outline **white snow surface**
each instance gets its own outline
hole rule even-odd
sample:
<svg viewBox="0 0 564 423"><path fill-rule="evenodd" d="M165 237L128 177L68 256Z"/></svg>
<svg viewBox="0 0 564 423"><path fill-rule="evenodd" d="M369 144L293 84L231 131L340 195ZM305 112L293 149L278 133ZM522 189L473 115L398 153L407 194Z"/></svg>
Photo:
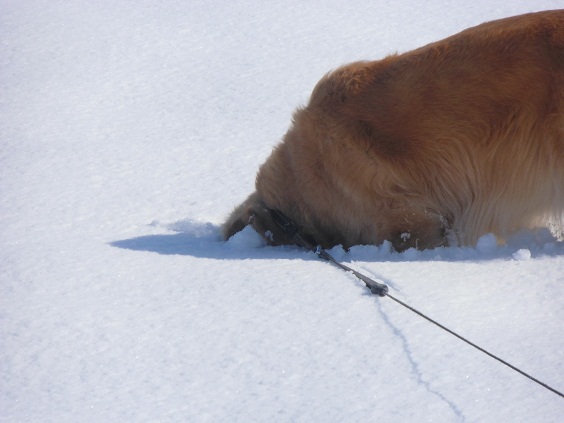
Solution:
<svg viewBox="0 0 564 423"><path fill-rule="evenodd" d="M416 48L482 22L526 12L562 7L562 1L530 0L419 1L293 0L254 1L0 0L0 422L562 422L564 399L429 323L388 298L375 297L354 277L296 247L266 247L250 229L225 242L220 240L219 224L252 190L256 171L289 126L293 109L307 101L311 89L324 73L350 60L375 59ZM564 244L544 230L517 233L502 247L488 234L472 247L394 253L388 244L330 250L337 259L389 285L390 293L557 390L564 391Z"/></svg>

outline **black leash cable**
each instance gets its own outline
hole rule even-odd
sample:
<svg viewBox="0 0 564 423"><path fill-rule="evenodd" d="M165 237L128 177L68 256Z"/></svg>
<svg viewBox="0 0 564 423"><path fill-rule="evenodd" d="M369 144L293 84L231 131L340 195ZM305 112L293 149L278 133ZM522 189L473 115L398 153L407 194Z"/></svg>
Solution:
<svg viewBox="0 0 564 423"><path fill-rule="evenodd" d="M377 282L369 277L339 262L323 249L319 246L315 248L301 237L294 222L289 219L281 213L275 210L271 210L272 218L281 228L286 234L292 236L300 246L307 250L315 252L320 257L330 262L345 271L353 273L357 278L364 282L367 288L373 293L382 297L386 296L406 308L442 329L466 343L533 381L563 398L564 394L507 362L441 324L427 316L423 313L389 294L387 285Z"/></svg>
<svg viewBox="0 0 564 423"><path fill-rule="evenodd" d="M336 265L340 268L348 272L352 272L356 277L363 281L371 292L382 297L386 296L406 308L466 343L512 369L563 398L564 394L521 370L460 335L429 317L423 313L389 294L387 285L379 283L364 275L335 260L331 255L324 250L318 247L315 251L318 256Z"/></svg>
<svg viewBox="0 0 564 423"><path fill-rule="evenodd" d="M394 297L387 293L386 296L432 323L468 344L498 361L540 385L543 387L564 398L564 394L560 392L548 385L526 373L518 368L514 366L502 359L498 357L451 330L417 310L398 299Z"/></svg>

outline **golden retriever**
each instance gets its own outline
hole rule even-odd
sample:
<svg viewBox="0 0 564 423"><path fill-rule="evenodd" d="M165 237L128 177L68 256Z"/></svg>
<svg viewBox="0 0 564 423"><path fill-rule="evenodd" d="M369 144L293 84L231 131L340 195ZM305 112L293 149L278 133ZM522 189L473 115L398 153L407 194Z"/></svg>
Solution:
<svg viewBox="0 0 564 423"><path fill-rule="evenodd" d="M546 224L549 219L561 221L564 205L564 10L555 10L517 16L482 24L445 39L404 54L395 54L378 61L362 61L346 65L325 75L314 88L308 105L295 111L291 127L258 172L255 192L235 209L223 226L223 237L227 239L250 223L271 245L296 243L295 239L280 228L273 219L272 211L277 210L296 223L302 238L325 247L341 244L346 248L358 244L379 244L388 239L398 251L413 247L421 249L447 245L473 245L482 234L493 233L502 238L513 230Z"/></svg>

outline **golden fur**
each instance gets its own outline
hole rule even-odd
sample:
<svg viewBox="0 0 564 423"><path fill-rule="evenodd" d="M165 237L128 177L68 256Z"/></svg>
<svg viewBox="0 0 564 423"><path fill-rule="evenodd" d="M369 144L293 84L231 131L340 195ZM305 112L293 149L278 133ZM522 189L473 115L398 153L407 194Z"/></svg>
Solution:
<svg viewBox="0 0 564 423"><path fill-rule="evenodd" d="M303 235L327 248L334 245L377 244L389 239L397 249L474 244L481 235L492 232L501 237L514 230L543 224L549 219L561 219L564 208L564 11L556 10L518 16L482 24L440 41L404 54L390 56L378 61L353 63L326 74L314 88L308 105L295 112L292 126L258 172L255 192L233 212L222 228L226 240L249 223L272 245L294 242L271 220L270 209L279 210L298 224Z"/></svg>

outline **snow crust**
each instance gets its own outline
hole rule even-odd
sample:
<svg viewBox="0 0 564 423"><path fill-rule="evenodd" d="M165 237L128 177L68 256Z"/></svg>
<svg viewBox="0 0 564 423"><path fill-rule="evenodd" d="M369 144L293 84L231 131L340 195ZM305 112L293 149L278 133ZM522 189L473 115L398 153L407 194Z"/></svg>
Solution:
<svg viewBox="0 0 564 423"><path fill-rule="evenodd" d="M562 422L564 400L434 326L390 300L373 296L356 278L295 247L268 247L249 229L223 243L218 225L252 190L256 171L288 127L293 109L306 101L317 80L329 70L351 60L378 58L424 45L486 20L562 6L560 1L346 1L137 1L33 0L0 2L0 422L496 422ZM564 244L545 230L516 233L501 245L492 234L481 237L476 246L395 253L388 245L331 249L334 257L388 285L395 296L554 388L564 391Z"/></svg>

